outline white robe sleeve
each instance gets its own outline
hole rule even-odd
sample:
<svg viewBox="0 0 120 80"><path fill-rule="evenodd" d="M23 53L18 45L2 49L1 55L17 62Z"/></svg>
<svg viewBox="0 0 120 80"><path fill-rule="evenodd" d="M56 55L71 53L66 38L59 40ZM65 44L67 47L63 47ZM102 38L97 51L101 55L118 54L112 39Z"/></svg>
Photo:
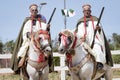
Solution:
<svg viewBox="0 0 120 80"><path fill-rule="evenodd" d="M31 21L29 19L29 22L28 20L24 26L22 36L23 34L23 40L26 40L27 38L27 32L31 32Z"/></svg>
<svg viewBox="0 0 120 80"><path fill-rule="evenodd" d="M27 39L27 32L30 32L31 28L31 21L29 19L29 22L28 20L24 26L22 36L23 34L23 42L21 47L19 51L18 52L17 58L22 57L24 57L26 53L27 49L29 45L30 40L29 39L28 37Z"/></svg>
<svg viewBox="0 0 120 80"><path fill-rule="evenodd" d="M76 33L79 39L82 38L84 38L85 32L84 23L82 23L78 25L78 29L77 33Z"/></svg>

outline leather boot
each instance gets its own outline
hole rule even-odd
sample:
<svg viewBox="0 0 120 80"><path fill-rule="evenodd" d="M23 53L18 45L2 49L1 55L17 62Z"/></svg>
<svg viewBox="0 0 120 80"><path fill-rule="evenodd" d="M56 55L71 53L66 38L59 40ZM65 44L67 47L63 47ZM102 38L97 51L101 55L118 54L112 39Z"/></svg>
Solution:
<svg viewBox="0 0 120 80"><path fill-rule="evenodd" d="M104 67L102 63L101 62L97 62L97 70L100 70Z"/></svg>

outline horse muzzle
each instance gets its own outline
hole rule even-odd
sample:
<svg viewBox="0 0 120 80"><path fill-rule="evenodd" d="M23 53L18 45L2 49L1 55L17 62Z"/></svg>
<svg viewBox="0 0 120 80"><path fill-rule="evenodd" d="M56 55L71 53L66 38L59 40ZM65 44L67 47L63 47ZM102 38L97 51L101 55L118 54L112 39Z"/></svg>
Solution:
<svg viewBox="0 0 120 80"><path fill-rule="evenodd" d="M51 47L46 47L44 50L44 54L47 58L50 54L51 56L52 51Z"/></svg>
<svg viewBox="0 0 120 80"><path fill-rule="evenodd" d="M51 47L46 47L44 51L46 53L51 53L52 50Z"/></svg>

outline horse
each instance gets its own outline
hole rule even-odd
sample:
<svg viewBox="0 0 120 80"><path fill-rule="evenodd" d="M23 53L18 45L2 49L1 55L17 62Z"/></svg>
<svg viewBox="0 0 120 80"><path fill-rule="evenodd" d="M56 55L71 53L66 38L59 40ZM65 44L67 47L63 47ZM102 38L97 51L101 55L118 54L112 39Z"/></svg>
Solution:
<svg viewBox="0 0 120 80"><path fill-rule="evenodd" d="M66 64L68 67L70 72L71 78L71 80L93 80L100 79L100 78L103 74L105 75L105 79L108 80L112 80L112 76L111 67L106 64L105 63L104 68L103 70L99 70L99 72L96 68L96 65L95 58L91 55L92 51L90 47L84 42L80 39L78 39L77 35L74 31L67 29L64 30L59 33L58 42L59 43L58 46L58 50L60 54L64 54L66 58Z"/></svg>
<svg viewBox="0 0 120 80"><path fill-rule="evenodd" d="M51 50L50 39L50 35L48 31L46 30L40 29L39 31L32 33L32 34L30 42L28 52L27 54L28 56L26 70L28 74L29 78L29 80L48 80L49 68L48 62L48 58L51 54L52 48Z"/></svg>

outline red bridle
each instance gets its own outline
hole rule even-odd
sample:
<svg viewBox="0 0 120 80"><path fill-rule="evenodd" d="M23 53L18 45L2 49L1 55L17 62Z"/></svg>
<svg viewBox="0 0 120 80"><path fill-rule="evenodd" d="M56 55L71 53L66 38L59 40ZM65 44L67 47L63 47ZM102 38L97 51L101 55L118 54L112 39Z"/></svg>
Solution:
<svg viewBox="0 0 120 80"><path fill-rule="evenodd" d="M65 46L65 48L69 47L67 45L67 38L68 36L63 33L60 33L61 37L60 35L61 39L62 41L63 39L62 43L63 41L63 45Z"/></svg>
<svg viewBox="0 0 120 80"><path fill-rule="evenodd" d="M65 45L65 48L68 48L67 44L67 40L66 40L68 36L63 33L60 33L61 40L63 40L63 44ZM72 67L72 55L71 54L67 52L66 57L67 57L67 61L69 65L67 66ZM75 37L72 47L69 49L74 49L76 45L77 39L77 37L75 36ZM77 34L75 32L74 35L75 35Z"/></svg>
<svg viewBox="0 0 120 80"><path fill-rule="evenodd" d="M45 61L44 57L45 57L44 53L41 48L40 45L39 41L40 41L39 35L43 34L44 35L44 39L42 40L50 40L50 36L48 31L43 30L39 30L36 34L37 35L34 35L33 39L34 37L33 41L35 48L34 46L36 52L37 51L39 53L40 53L38 61L38 64L40 62L44 62Z"/></svg>
<svg viewBox="0 0 120 80"><path fill-rule="evenodd" d="M61 38L62 41L63 39L63 46L64 44L66 49L67 47L68 49L67 42L68 35L63 34L65 33L61 33L59 34ZM74 48L76 45L77 37L75 35L75 39L73 44L71 48ZM76 35L76 33L73 34Z"/></svg>

